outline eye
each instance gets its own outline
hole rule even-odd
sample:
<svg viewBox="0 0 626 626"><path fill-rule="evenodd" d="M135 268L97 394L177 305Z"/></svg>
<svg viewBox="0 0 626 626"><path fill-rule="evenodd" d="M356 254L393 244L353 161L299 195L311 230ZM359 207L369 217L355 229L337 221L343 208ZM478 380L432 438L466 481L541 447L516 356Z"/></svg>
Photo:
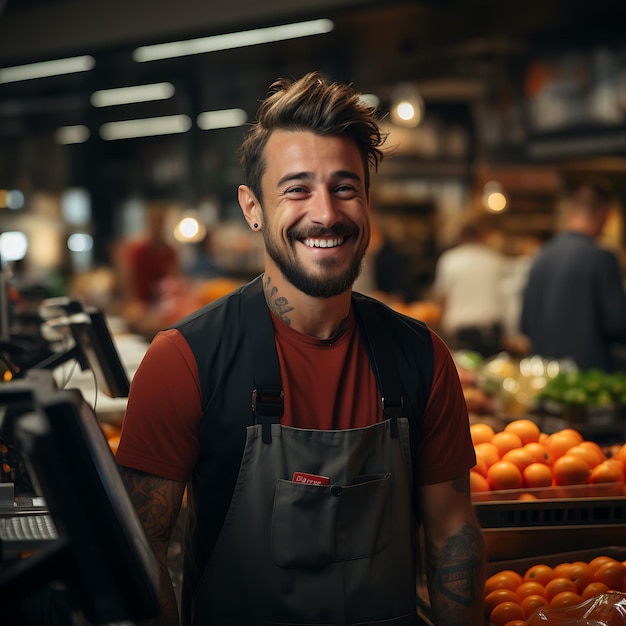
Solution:
<svg viewBox="0 0 626 626"><path fill-rule="evenodd" d="M334 188L334 193L344 198L350 198L357 194L358 194L358 188L351 184L347 183L341 183Z"/></svg>
<svg viewBox="0 0 626 626"><path fill-rule="evenodd" d="M303 186L292 186L285 190L285 194L292 196L299 196L304 195L309 193L309 189Z"/></svg>

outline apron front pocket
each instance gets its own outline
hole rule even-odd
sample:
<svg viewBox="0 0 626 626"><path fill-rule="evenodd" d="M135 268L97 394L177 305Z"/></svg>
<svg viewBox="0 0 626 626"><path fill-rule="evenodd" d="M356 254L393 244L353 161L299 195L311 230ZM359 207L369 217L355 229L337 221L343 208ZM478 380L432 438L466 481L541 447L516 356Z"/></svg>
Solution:
<svg viewBox="0 0 626 626"><path fill-rule="evenodd" d="M336 562L368 557L382 550L391 542L391 473L360 476L350 485L312 486L285 480L277 480L272 523L271 552L273 561L280 567L295 568L319 568Z"/></svg>

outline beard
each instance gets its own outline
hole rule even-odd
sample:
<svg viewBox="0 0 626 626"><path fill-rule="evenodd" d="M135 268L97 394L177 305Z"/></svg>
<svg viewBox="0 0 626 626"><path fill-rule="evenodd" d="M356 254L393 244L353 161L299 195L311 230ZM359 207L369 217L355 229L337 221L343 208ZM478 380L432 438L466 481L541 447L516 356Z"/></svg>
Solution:
<svg viewBox="0 0 626 626"><path fill-rule="evenodd" d="M296 288L309 296L319 298L329 298L342 294L350 289L361 272L362 263L366 247L352 259L347 268L342 271L337 271L338 262L333 258L319 260L320 275L316 275L306 270L298 260L295 247L300 239L308 237L313 238L327 236L339 237L356 235L356 229L351 230L342 225L338 225L329 229L309 229L304 233L293 230L287 231L289 248L281 248L272 236L269 227L263 230L264 243L268 254L287 280Z"/></svg>

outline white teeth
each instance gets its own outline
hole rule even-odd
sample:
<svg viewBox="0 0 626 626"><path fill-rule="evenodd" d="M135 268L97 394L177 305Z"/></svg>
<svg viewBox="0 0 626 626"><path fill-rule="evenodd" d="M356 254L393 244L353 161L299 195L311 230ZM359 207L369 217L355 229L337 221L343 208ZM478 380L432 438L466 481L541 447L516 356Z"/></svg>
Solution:
<svg viewBox="0 0 626 626"><path fill-rule="evenodd" d="M303 240L304 244L309 247L324 248L330 248L335 247L343 243L344 239L342 236L341 238L329 239L319 239L307 238Z"/></svg>

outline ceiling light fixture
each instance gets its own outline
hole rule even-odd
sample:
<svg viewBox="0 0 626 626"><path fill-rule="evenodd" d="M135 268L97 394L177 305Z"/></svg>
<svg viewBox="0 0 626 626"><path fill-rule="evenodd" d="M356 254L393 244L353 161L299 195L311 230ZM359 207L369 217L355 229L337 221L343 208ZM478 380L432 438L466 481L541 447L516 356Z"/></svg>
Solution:
<svg viewBox="0 0 626 626"><path fill-rule="evenodd" d="M396 125L411 128L418 126L423 119L425 106L423 99L417 90L412 84L403 83L396 86L393 91L391 96L392 104L390 114L392 120Z"/></svg>
<svg viewBox="0 0 626 626"><path fill-rule="evenodd" d="M191 127L191 120L186 114L175 115L140 119L111 122L103 124L100 128L100 136L105 140L109 141L123 139L182 133L187 132Z"/></svg>
<svg viewBox="0 0 626 626"><path fill-rule="evenodd" d="M95 65L95 60L92 56L86 55L76 57L39 62L0 69L0 84L15 82L60 75L87 71L91 70Z"/></svg>
<svg viewBox="0 0 626 626"><path fill-rule="evenodd" d="M57 129L54 134L55 141L61 145L67 145L85 143L89 138L90 132L87 126L83 125L75 125L71 126L65 126Z"/></svg>
<svg viewBox="0 0 626 626"><path fill-rule="evenodd" d="M268 27L187 40L144 46L135 49L132 55L134 60L138 62L144 62L212 52L273 42L327 33L333 30L334 24L330 19L318 19L311 21Z"/></svg>
<svg viewBox="0 0 626 626"><path fill-rule="evenodd" d="M236 127L241 126L246 123L248 118L247 113L242 109L236 108L223 110L209 111L201 113L197 116L197 124L200 129L205 130L210 130L224 128Z"/></svg>
<svg viewBox="0 0 626 626"><path fill-rule="evenodd" d="M175 88L171 83L167 82L118 88L95 91L91 96L91 104L95 107L104 107L143 102L169 99L175 94Z"/></svg>

